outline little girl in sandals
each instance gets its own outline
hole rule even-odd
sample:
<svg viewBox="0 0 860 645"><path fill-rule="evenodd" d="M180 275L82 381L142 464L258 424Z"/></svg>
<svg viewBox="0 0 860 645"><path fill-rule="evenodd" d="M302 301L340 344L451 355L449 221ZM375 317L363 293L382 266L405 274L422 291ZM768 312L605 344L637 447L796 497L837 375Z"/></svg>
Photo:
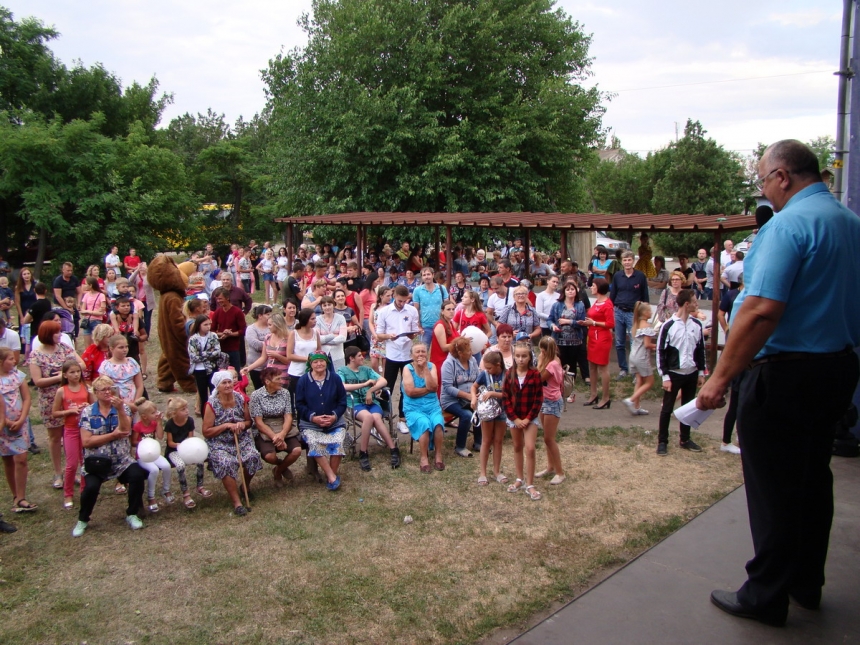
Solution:
<svg viewBox="0 0 860 645"><path fill-rule="evenodd" d="M133 425L131 444L135 450L142 439L148 437L161 441L164 433L161 423L161 414L152 402L144 398L140 398L135 401L140 420ZM138 458L137 463L149 473L148 480L148 512L155 513L160 510L155 498L155 488L159 470L162 474L163 496L166 504L173 504L176 500L170 491L171 471L171 465L163 456L159 456L154 462L144 462Z"/></svg>
<svg viewBox="0 0 860 645"><path fill-rule="evenodd" d="M537 431L537 422L543 402L543 387L539 372L532 367L532 354L530 342L518 342L514 348L514 366L507 371L503 384L503 402L513 440L516 481L507 488L508 492L515 493L524 487L523 454L525 448L525 491L533 502L541 499L541 494L534 485Z"/></svg>
<svg viewBox="0 0 860 645"><path fill-rule="evenodd" d="M484 486L488 484L487 469L490 451L492 450L494 479L501 484L506 484L509 480L501 471L502 448L506 431L506 418L503 405L501 414L494 419L481 421L481 427L483 434L480 453L480 475L478 479L478 484ZM498 352L489 351L483 357L484 370L479 373L477 380L472 384L472 408L476 410L479 397L493 397L498 398L501 405L503 396L502 385L504 378L504 368L502 355ZM479 386L485 386L486 392L478 394Z"/></svg>
<svg viewBox="0 0 860 645"><path fill-rule="evenodd" d="M184 504L187 509L194 509L196 504L189 494L186 474L186 465L177 451L178 445L187 438L194 436L195 423L189 414L188 404L186 400L178 397L168 399L165 416L167 420L164 429L166 436L166 457L176 467L177 475L184 500ZM197 491L202 497L207 498L212 496L211 491L203 487L204 469L202 462L196 466Z"/></svg>
<svg viewBox="0 0 860 645"><path fill-rule="evenodd" d="M61 370L61 385L55 396L52 414L55 418L63 418L63 447L66 461L63 484L64 494L63 508L69 510L73 508L73 499L75 479L81 469L83 452L79 427L80 411L87 405L95 402L95 395L83 384L82 370L76 359L70 359L63 364ZM81 490L85 486L81 478Z"/></svg>
<svg viewBox="0 0 860 645"><path fill-rule="evenodd" d="M648 303L639 301L635 307L631 334L633 338L629 360L630 372L635 375L635 388L632 397L622 400L631 415L647 415L648 411L640 407L641 397L649 391L654 383L653 366L651 360L651 353L656 347L656 340L657 330L650 324L651 308Z"/></svg>

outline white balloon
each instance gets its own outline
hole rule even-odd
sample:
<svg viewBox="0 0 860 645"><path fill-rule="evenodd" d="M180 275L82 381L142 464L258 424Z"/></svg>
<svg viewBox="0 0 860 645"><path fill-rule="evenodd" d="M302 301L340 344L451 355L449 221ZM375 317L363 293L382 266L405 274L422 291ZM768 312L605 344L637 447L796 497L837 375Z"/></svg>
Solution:
<svg viewBox="0 0 860 645"><path fill-rule="evenodd" d="M470 339L472 354L476 354L481 352L487 347L488 337L481 329L473 326L469 326L463 331L461 335Z"/></svg>
<svg viewBox="0 0 860 645"><path fill-rule="evenodd" d="M208 445L202 438L196 437L189 437L178 444L177 451L181 459L187 464L200 464L204 462L208 456Z"/></svg>
<svg viewBox="0 0 860 645"><path fill-rule="evenodd" d="M152 438L147 437L142 439L139 443L137 449L139 460L146 463L150 463L156 461L161 454L161 447L159 442Z"/></svg>

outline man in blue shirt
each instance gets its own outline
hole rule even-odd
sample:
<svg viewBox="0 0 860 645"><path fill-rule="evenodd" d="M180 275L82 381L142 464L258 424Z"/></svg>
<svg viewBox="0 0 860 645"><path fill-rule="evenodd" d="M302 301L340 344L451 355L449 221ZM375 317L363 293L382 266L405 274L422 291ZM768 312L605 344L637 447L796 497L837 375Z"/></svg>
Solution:
<svg viewBox="0 0 860 645"><path fill-rule="evenodd" d="M819 608L833 511L832 473L829 468L835 425L847 410L860 377L857 355L853 351L860 343L860 300L856 296L860 287L860 219L834 198L822 181L816 156L806 145L792 139L771 144L758 164L759 185L777 213L761 230L745 261L745 287L734 303L731 333L714 374L698 395L698 406L707 410L725 405L725 392L732 378L747 369L739 396L738 429L755 557L746 564L748 579L736 593L717 589L710 595L713 603L728 613L774 625L785 625L790 596L805 609Z"/></svg>
<svg viewBox="0 0 860 645"><path fill-rule="evenodd" d="M429 349L431 343L434 325L441 318L441 310L443 301L448 299L449 295L445 287L434 282L434 270L426 266L421 273L423 284L415 288L412 294L413 300L412 304L419 312L422 331L422 339Z"/></svg>
<svg viewBox="0 0 860 645"><path fill-rule="evenodd" d="M615 272L610 285L610 299L615 307L615 343L620 371L617 377L624 378L628 373L628 367L626 351L626 344L633 325L633 310L638 301L649 302L648 282L644 273L634 268L634 255L632 251L624 251L621 256L623 271Z"/></svg>

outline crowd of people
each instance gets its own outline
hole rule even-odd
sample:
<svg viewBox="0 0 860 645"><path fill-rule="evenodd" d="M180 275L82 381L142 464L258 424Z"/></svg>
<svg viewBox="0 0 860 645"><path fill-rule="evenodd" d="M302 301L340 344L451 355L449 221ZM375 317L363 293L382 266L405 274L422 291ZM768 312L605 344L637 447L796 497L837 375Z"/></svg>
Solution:
<svg viewBox="0 0 860 645"><path fill-rule="evenodd" d="M609 355L614 344L623 378L629 369L638 379L634 396L624 401L633 415L649 414L638 403L653 381L652 350L664 351L667 411L679 391L686 401L691 388L675 376L705 370L700 349L705 333L686 294L701 293L694 263L663 281L656 315L658 325L690 312L697 323L686 326L693 345L673 336L660 348L647 302L661 279L643 233L638 266L629 250L611 259L605 247L598 246L585 272L559 252L545 255L523 247L519 238L492 251L457 246L450 251L454 280L445 285L446 248L434 253L404 241L396 251L384 242L365 250L361 266L351 245L301 245L291 259L284 248L233 245L222 259L211 245L191 255L184 308L188 358L197 393L191 412L188 400L172 395L163 411L151 403L147 389L147 348L158 297L147 279L149 266L132 248L122 259L116 246L79 278L70 262L49 285L36 281L28 266L17 272L14 290L0 291L0 302L10 304L0 311L0 377L6 417L0 447L16 513L37 510L27 498L27 454L40 452L28 420L31 385L47 435L55 488L63 491L63 509L75 508L75 485L81 488L76 536L84 534L102 483L113 479L116 493L128 495L127 520L132 529L140 528L142 509L152 514L177 501L170 489L175 469L185 507L196 507L176 446L199 431L209 446L208 469L222 484L237 515L248 513L241 493L266 463L277 487L294 478L290 467L306 452L307 471L334 492L341 486L339 467L346 450L346 420L350 414L359 430L358 460L361 470L372 470L368 444L372 434L388 447L392 469L401 466L401 454L383 418L392 414L398 431L418 443L420 473L445 470L443 441L446 425L456 426L453 454L466 458L479 454L478 485L487 486L491 453L493 481L539 500L538 479L559 485L566 479L555 437L564 406L575 401L572 391L564 401L564 380L579 375L592 390L586 405L600 411L611 407ZM164 444L164 455L153 462L137 459L137 445L148 436ZM504 438L509 429L513 442L515 473L513 482L500 470ZM547 457L545 469L536 466L537 429L542 427ZM214 494L204 486L204 468L196 465L196 494L203 499ZM0 258L0 290L12 275L12 268ZM469 339L471 326L489 340L480 348ZM698 451L683 425L681 447ZM678 357L678 349L695 347L695 355ZM263 302L254 306L254 292L263 291ZM627 360L628 334L633 339L629 368ZM526 274L545 288L536 292Z"/></svg>

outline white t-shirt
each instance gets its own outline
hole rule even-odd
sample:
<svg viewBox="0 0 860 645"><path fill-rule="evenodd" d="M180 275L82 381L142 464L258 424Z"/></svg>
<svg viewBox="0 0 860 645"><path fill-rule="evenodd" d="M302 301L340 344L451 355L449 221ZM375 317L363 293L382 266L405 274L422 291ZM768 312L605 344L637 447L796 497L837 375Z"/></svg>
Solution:
<svg viewBox="0 0 860 645"><path fill-rule="evenodd" d="M550 294L545 291L541 291L536 297L535 308L540 319L541 328L549 328L549 324L548 317L554 304L558 301L559 293L557 292Z"/></svg>
<svg viewBox="0 0 860 645"><path fill-rule="evenodd" d="M113 269L118 269L118 265L120 264L120 259L117 255L108 253L105 258L104 262L106 269L115 268Z"/></svg>
<svg viewBox="0 0 860 645"><path fill-rule="evenodd" d="M74 343L67 333L61 333L60 342L70 348L74 350L76 349ZM39 350L43 345L37 336L31 339L31 352Z"/></svg>
<svg viewBox="0 0 860 645"><path fill-rule="evenodd" d="M728 266L722 274L724 278L730 282L739 282L739 278L741 274L743 274L743 260L737 261Z"/></svg>
<svg viewBox="0 0 860 645"><path fill-rule="evenodd" d="M19 334L13 330L12 330L7 327L2 337L0 337L0 348L7 348L13 351L21 351L21 343Z"/></svg>
<svg viewBox="0 0 860 645"><path fill-rule="evenodd" d="M509 288L508 289L504 298L499 297L497 293L493 292L488 299L486 309L493 309L494 314L497 314L501 309L514 303L513 290Z"/></svg>
<svg viewBox="0 0 860 645"><path fill-rule="evenodd" d="M420 323L418 312L412 305L406 304L398 311L394 302L379 310L376 326L378 334L391 334L398 335L404 333L417 333ZM386 358L400 362L406 362L411 360L411 353L412 339L408 336L385 340L385 350Z"/></svg>

